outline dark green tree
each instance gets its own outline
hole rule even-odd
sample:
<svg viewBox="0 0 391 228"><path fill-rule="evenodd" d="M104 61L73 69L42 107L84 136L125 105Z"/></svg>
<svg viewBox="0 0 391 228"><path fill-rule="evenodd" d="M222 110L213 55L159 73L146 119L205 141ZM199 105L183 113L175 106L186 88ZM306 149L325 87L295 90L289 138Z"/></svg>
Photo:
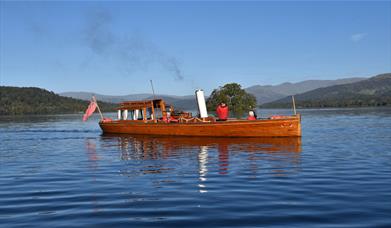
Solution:
<svg viewBox="0 0 391 228"><path fill-rule="evenodd" d="M243 89L242 89L240 84L234 83L230 83L216 89L214 89L210 96L207 100L207 107L209 111L215 111L217 106L222 102L226 103L228 106L231 114L238 118L242 117L248 110L256 108L256 99L254 95L249 94Z"/></svg>
<svg viewBox="0 0 391 228"><path fill-rule="evenodd" d="M80 100L67 97L63 97L49 91L43 89L31 87L18 87L0 86L0 115L12 115L35 114L54 114L77 113L83 113L89 104L89 101ZM114 111L117 105L109 103L101 102L99 100L99 106L103 112Z"/></svg>

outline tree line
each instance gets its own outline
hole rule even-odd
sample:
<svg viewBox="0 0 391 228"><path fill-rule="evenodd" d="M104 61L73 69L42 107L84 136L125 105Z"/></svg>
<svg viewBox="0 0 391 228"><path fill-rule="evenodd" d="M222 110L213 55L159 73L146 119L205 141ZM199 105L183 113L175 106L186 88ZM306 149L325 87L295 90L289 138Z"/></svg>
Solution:
<svg viewBox="0 0 391 228"><path fill-rule="evenodd" d="M59 96L53 92L39 88L31 87L18 87L0 86L0 115L13 115L36 114L63 114L84 112L90 102L72 98ZM103 112L114 111L117 106L116 104L107 103L103 102L99 102L99 105Z"/></svg>

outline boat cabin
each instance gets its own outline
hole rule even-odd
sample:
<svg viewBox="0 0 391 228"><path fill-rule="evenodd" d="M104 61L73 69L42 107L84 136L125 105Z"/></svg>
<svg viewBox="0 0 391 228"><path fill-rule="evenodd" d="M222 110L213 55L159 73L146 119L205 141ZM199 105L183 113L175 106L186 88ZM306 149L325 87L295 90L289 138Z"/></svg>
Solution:
<svg viewBox="0 0 391 228"><path fill-rule="evenodd" d="M157 122L164 119L170 118L177 118L175 119L184 118L191 118L193 114L185 112L175 112L173 105L167 105L163 99L152 99L154 100L132 101L128 101L120 103L118 110L118 120L137 120L145 122Z"/></svg>

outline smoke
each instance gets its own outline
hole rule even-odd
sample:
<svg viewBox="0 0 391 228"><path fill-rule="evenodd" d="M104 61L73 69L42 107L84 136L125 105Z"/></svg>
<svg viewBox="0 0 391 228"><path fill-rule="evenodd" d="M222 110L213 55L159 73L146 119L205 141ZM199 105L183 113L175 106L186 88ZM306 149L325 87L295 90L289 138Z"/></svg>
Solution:
<svg viewBox="0 0 391 228"><path fill-rule="evenodd" d="M165 65L164 63L165 68L173 74L175 79L178 80L183 80L184 78L182 71L179 66L178 64L179 64L176 58L175 57L172 57L165 59Z"/></svg>
<svg viewBox="0 0 391 228"><path fill-rule="evenodd" d="M179 62L176 57L168 55L159 48L152 42L137 32L131 32L119 34L115 34L112 29L113 25L113 15L108 11L99 10L99 11L92 12L88 15L83 34L83 39L86 46L96 55L106 59L112 59L119 62L123 68L127 73L142 70L146 71L151 65L158 64L172 75L174 79L180 81L184 80L184 75Z"/></svg>
<svg viewBox="0 0 391 228"><path fill-rule="evenodd" d="M110 29L110 25L112 21L112 16L108 12L104 11L98 11L93 14L90 14L87 22L85 30L84 35L85 42L90 49L96 54L101 55L105 55L109 54L110 50L115 42L115 38Z"/></svg>

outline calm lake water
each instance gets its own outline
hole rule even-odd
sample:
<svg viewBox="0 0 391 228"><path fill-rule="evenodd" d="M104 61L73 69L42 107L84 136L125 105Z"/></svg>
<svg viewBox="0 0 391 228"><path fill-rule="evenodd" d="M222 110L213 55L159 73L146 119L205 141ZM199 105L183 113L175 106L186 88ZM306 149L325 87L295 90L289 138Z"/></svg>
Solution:
<svg viewBox="0 0 391 228"><path fill-rule="evenodd" d="M127 135L101 135L96 116L86 123L81 122L81 115L34 116L26 117L0 117L0 227L176 227L233 227L391 227L391 109L330 109L325 110L300 110L303 116L302 123L303 137L287 139L235 139L148 137L134 137ZM271 113L285 114L291 110L261 110L260 114L265 117Z"/></svg>

